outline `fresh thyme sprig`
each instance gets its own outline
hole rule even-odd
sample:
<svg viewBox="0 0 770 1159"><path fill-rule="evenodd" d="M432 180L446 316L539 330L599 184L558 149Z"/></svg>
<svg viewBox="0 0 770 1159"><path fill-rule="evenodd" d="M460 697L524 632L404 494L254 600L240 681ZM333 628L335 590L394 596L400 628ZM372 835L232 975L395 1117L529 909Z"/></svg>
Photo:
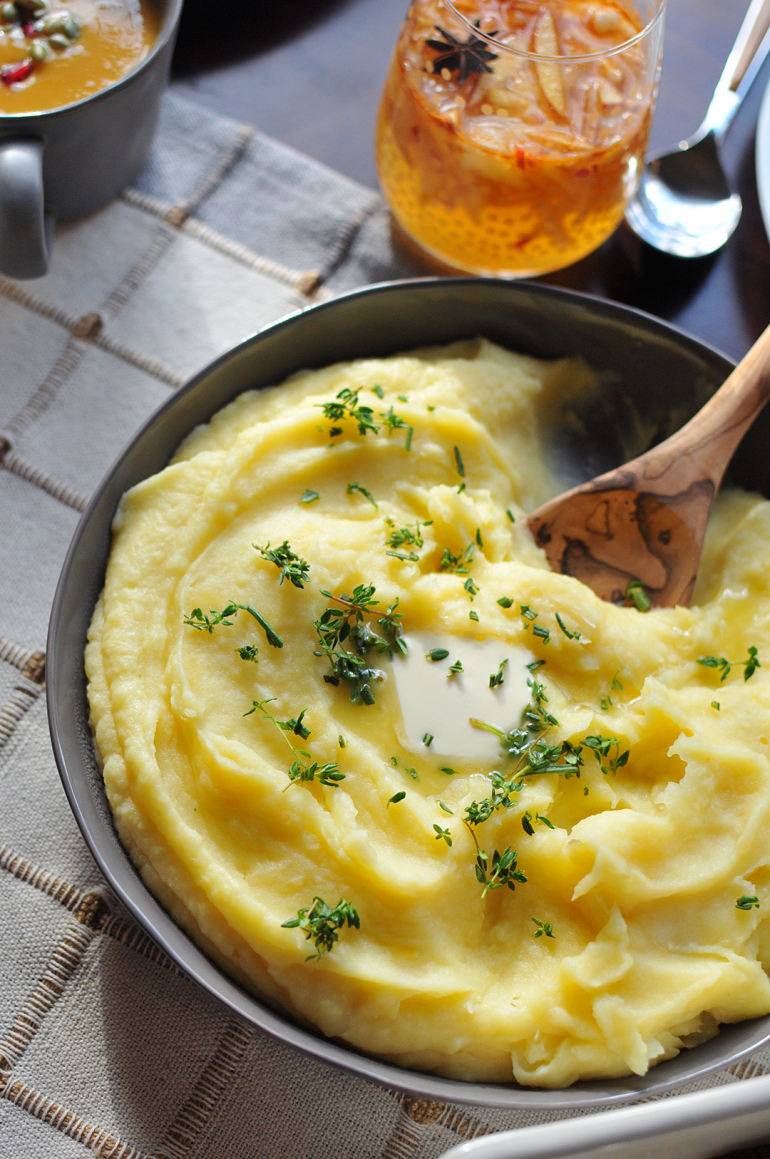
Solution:
<svg viewBox="0 0 770 1159"><path fill-rule="evenodd" d="M584 744L593 751L596 759L605 775L611 774L616 775L618 769L623 767L627 764L630 754L630 750L620 751L620 744L616 737L606 737L599 735L592 735L585 738ZM602 763L603 759L609 760L607 766ZM610 755L613 748L615 749L615 756Z"/></svg>
<svg viewBox="0 0 770 1159"><path fill-rule="evenodd" d="M500 663L497 672L490 675L489 680L489 688L492 689L503 685L504 681L504 670L508 663L508 658L504 658Z"/></svg>
<svg viewBox="0 0 770 1159"><path fill-rule="evenodd" d="M698 663L706 667L722 671L720 682L725 682L733 667L744 666L744 681L748 681L754 674L757 668L762 667L757 652L757 647L748 647L748 659L741 661L729 661L725 657L703 656L698 658Z"/></svg>
<svg viewBox="0 0 770 1159"><path fill-rule="evenodd" d="M283 928L300 928L305 932L307 940L313 940L317 952L309 956L305 961L318 960L333 949L339 938L339 931L347 924L348 928L360 929L360 919L357 911L353 905L342 897L332 910L322 898L315 896L311 906L298 911L297 917L281 924Z"/></svg>
<svg viewBox="0 0 770 1159"><path fill-rule="evenodd" d="M517 851L507 847L502 854L498 850L493 851L491 873L489 871L489 857L485 851L479 849L475 869L477 880L485 886L480 897L484 898L488 892L506 886L514 892L517 883L522 884L529 880L524 873L517 868Z"/></svg>
<svg viewBox="0 0 770 1159"><path fill-rule="evenodd" d="M402 417L395 414L392 405L387 412L381 412L383 425L387 427L389 436L392 436L394 430L401 429L408 429L409 425Z"/></svg>
<svg viewBox="0 0 770 1159"><path fill-rule="evenodd" d="M312 761L311 754L304 750L298 750L289 738L288 733L295 734L306 740L310 735L310 731L302 722L307 710L303 710L298 717L281 722L263 706L275 701L275 697L261 701L253 701L253 707L243 716L249 716L258 711L275 726L283 737L295 758L288 771L290 783L315 781L316 777L320 783L329 787L338 787L338 782L344 779L346 775L340 771L337 762L330 762L322 764Z"/></svg>
<svg viewBox="0 0 770 1159"><path fill-rule="evenodd" d="M480 590L471 577L469 577L465 582L464 589L469 596L471 602L473 602L475 596Z"/></svg>
<svg viewBox="0 0 770 1159"><path fill-rule="evenodd" d="M373 408L359 404L359 394L362 388L353 389L345 388L336 395L336 401L323 404L315 404L323 411L325 418L334 423L350 419L356 423L360 434L364 437L370 431L374 434L378 434L380 428L374 421ZM332 437L342 433L342 428L333 427L329 432Z"/></svg>
<svg viewBox="0 0 770 1159"><path fill-rule="evenodd" d="M401 637L401 622L403 614L396 611L398 599L383 612L379 607L379 601L374 599L375 585L356 585L352 595L335 596L330 592L322 589L321 594L341 607L327 607L314 625L318 634L318 648L313 655L328 657L333 673L324 675L324 681L337 687L342 679L351 685L351 700L369 705L375 703L371 684L381 677L377 670L370 667L365 658L371 650L393 656L394 648L406 654L406 643ZM384 635L377 635L366 620L366 616L375 616ZM349 640L355 645L355 652L350 651L344 644Z"/></svg>
<svg viewBox="0 0 770 1159"><path fill-rule="evenodd" d="M280 570L279 584L282 584L284 579L288 579L297 588L304 588L304 582L309 580L310 567L308 563L293 551L288 541L284 541L284 543L275 549L271 549L269 542L264 548L252 543L252 546L264 560L274 563Z"/></svg>
<svg viewBox="0 0 770 1159"><path fill-rule="evenodd" d="M255 645L245 645L235 649L242 660L258 663L258 647Z"/></svg>
<svg viewBox="0 0 770 1159"><path fill-rule="evenodd" d="M245 611L249 614L258 622L265 632L268 643L273 646L279 648L283 648L283 641L262 616L249 605L241 605L232 601L220 612L210 608L210 617L205 615L200 608L195 608L189 616L184 617L184 624L211 634L217 625L232 626L232 617L240 610Z"/></svg>
<svg viewBox="0 0 770 1159"><path fill-rule="evenodd" d="M538 938L544 935L550 938L555 938L552 923L548 922L543 922L538 919L533 917L532 920L537 927L533 934L533 938Z"/></svg>

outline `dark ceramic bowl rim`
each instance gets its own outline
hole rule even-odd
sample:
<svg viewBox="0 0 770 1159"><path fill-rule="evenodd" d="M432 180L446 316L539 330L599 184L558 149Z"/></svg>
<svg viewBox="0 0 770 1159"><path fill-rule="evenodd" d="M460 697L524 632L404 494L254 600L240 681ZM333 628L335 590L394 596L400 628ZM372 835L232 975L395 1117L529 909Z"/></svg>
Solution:
<svg viewBox="0 0 770 1159"><path fill-rule="evenodd" d="M187 976L245 1021L292 1047L362 1077L423 1098L482 1106L555 1111L615 1105L632 1100L666 1093L738 1061L770 1041L770 1016L753 1020L752 1042L699 1056L711 1043L680 1053L689 1062L672 1077L665 1072L677 1059L658 1065L645 1076L579 1083L563 1090L523 1087L514 1084L468 1083L400 1067L365 1054L304 1027L266 1005L236 983L204 954L159 904L139 876L122 846L114 853L117 840L112 824L99 818L92 829L86 813L95 811L93 799L75 783L65 755L65 742L73 749L80 721L61 718L57 698L68 699L59 675L60 640L66 633L63 611L73 569L91 521L118 470L140 445L156 422L211 374L243 352L296 325L310 314L331 314L354 301L418 289L450 287L473 294L476 287L520 287L536 297L546 297L616 323L635 323L654 339L667 339L688 352L706 357L726 375L734 363L715 348L646 313L594 296L534 283L500 282L493 278L421 278L372 285L307 308L259 331L210 363L164 402L136 433L97 487L78 525L64 563L53 604L47 644L47 704L54 755L68 800L90 851L116 895L138 923ZM127 868L142 901L138 903L117 880ZM85 761L80 759L78 772L90 775ZM82 672L82 637L79 664ZM189 432L179 431L179 441Z"/></svg>
<svg viewBox="0 0 770 1159"><path fill-rule="evenodd" d="M82 106L95 104L105 99L131 82L152 63L156 57L175 35L184 0L165 0L165 8L161 15L161 28L146 57L118 80L97 92L81 98L68 104L45 109L14 113L0 112L0 129L6 121L9 126L29 122L29 128L33 129L38 121L52 118L71 111Z"/></svg>

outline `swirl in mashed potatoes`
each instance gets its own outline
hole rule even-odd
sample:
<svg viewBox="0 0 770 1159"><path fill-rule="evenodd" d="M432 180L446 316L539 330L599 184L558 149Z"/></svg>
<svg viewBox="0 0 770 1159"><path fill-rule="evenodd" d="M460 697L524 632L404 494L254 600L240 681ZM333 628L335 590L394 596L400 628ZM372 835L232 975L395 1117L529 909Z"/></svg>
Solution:
<svg viewBox="0 0 770 1159"><path fill-rule="evenodd" d="M126 493L118 511L104 590L93 617L86 659L93 726L118 833L150 888L210 955L246 986L295 1017L389 1062L459 1078L562 1088L580 1079L636 1074L715 1033L718 1025L770 1012L770 719L767 668L708 668L703 655L742 662L751 646L770 658L770 502L738 491L721 496L712 520L694 607L649 611L604 603L578 581L551 572L521 516L554 493L538 442L536 399L589 372L574 363L540 363L481 341L381 360L369 360L303 373L277 389L246 393L189 436L169 466ZM547 662L535 672L553 720L545 740L581 753L572 775L532 774L482 824L464 824L469 806L491 797L493 770L510 780L517 764L488 732L494 755L454 755L438 723L431 742L415 740L399 697L400 651L372 659L374 704L352 703L346 682L334 685L313 624L339 595L373 583L381 610L397 604L417 681L408 697L411 718L428 712L437 671L448 688L452 648L493 647L512 659L488 697L486 721L504 732L521 723L495 714L495 696L527 687L523 657ZM316 898L349 901L360 917L319 960L302 929L284 926ZM515 849L522 880L486 892L476 875L477 855ZM252 547L286 543L310 568L303 588L280 580L275 565ZM336 765L345 778L329 785L290 780L287 735L306 761ZM372 411L378 434L345 417L334 427L322 409L347 387ZM221 610L231 603L255 609L284 645L270 644L260 622L242 610L208 632L185 622L195 608ZM303 717L310 735L283 733L252 706L257 700L282 721ZM420 546L387 547L394 529L419 527ZM446 660L425 659L423 640L446 641ZM603 755L586 737L610 740ZM404 421L388 433L388 410Z"/></svg>

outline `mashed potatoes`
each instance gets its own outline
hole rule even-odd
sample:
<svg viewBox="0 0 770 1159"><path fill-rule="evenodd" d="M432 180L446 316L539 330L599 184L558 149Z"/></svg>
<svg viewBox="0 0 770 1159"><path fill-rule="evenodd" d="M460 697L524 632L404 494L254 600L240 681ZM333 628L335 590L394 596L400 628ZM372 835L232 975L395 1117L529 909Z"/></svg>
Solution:
<svg viewBox="0 0 770 1159"><path fill-rule="evenodd" d="M770 663L745 678L749 647L770 658L770 503L744 494L723 495L713 520L695 606L648 612L603 603L576 580L550 572L521 515L554 493L538 445L535 399L588 372L573 363L542 364L480 341L386 360L369 360L300 375L276 390L246 393L188 438L169 467L126 494L115 519L113 548L86 655L93 725L118 832L150 888L216 961L267 1000L326 1033L399 1064L461 1078L558 1087L583 1079L637 1073L714 1033L717 1025L770 1012L770 853ZM408 699L411 716L423 688L464 678L469 697L484 692L494 756L455 756L438 723L419 740L406 728L395 675L408 660L419 679ZM451 672L454 654L485 639L497 650L487 680ZM529 704L530 734L504 715L502 694L514 687ZM373 586L376 605L347 620L356 585ZM335 645L329 608L354 630ZM705 655L736 663L727 671L697 663ZM318 897L337 915L325 921Z"/></svg>

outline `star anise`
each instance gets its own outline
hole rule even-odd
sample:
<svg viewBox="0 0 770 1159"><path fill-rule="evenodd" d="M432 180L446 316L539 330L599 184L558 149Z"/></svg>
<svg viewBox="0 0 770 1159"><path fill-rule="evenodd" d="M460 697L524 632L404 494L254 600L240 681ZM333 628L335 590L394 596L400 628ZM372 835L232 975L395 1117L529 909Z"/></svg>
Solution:
<svg viewBox="0 0 770 1159"><path fill-rule="evenodd" d="M445 68L451 73L459 69L459 83L463 84L471 74L493 73L488 62L495 60L499 56L487 48L484 40L472 35L465 41L461 40L437 24L436 28L444 40L431 39L426 41L427 45L439 54L433 62L433 70L440 73ZM494 36L497 32L492 32L489 36ZM477 20L476 28L481 24Z"/></svg>

